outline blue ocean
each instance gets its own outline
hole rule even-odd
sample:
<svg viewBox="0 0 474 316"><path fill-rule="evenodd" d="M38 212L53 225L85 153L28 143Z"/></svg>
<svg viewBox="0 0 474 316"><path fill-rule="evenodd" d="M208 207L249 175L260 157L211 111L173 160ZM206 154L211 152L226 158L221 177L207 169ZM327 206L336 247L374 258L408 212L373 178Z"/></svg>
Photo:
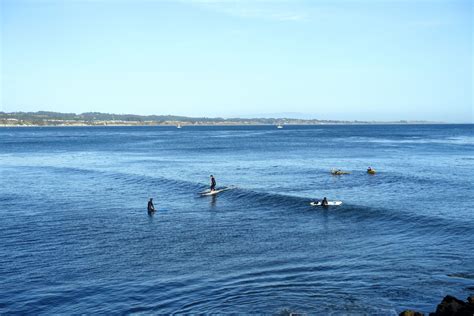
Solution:
<svg viewBox="0 0 474 316"><path fill-rule="evenodd" d="M314 126L217 126L149 127L84 127L0 128L0 314L197 314L202 313L344 315L395 315L407 308L430 313L447 293L463 299L474 293L474 125L322 125ZM198 193L208 188L210 174L215 175L217 186L232 188L215 196L201 197ZM310 206L310 202L324 197L344 202L341 206L325 208ZM154 199L156 214L148 215L146 208L149 197ZM351 173L339 176L330 175L334 167ZM366 173L369 166L378 171L374 176Z"/></svg>

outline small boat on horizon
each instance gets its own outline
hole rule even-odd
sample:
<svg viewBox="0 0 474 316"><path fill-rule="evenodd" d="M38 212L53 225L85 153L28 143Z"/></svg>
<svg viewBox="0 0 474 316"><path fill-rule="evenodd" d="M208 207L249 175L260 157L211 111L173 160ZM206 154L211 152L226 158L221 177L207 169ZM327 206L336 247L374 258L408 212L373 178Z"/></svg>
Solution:
<svg viewBox="0 0 474 316"><path fill-rule="evenodd" d="M179 128L181 128L183 127L179 124L178 123L177 128L181 129Z"/></svg>
<svg viewBox="0 0 474 316"><path fill-rule="evenodd" d="M282 129L283 127L280 123L277 127L278 129Z"/></svg>

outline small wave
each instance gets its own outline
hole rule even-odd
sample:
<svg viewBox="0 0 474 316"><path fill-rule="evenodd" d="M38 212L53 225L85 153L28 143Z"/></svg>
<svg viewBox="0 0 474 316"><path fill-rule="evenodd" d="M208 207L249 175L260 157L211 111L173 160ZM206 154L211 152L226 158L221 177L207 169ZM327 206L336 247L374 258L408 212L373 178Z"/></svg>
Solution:
<svg viewBox="0 0 474 316"><path fill-rule="evenodd" d="M341 141L361 143L390 144L442 144L465 145L474 145L474 136L458 136L460 137L436 138L414 137L405 137L400 139L384 138L358 137L354 137L340 138Z"/></svg>
<svg viewBox="0 0 474 316"><path fill-rule="evenodd" d="M452 273L454 274L449 274L446 276L453 278L469 279L474 280L474 274L470 273Z"/></svg>
<svg viewBox="0 0 474 316"><path fill-rule="evenodd" d="M301 207L308 208L309 202L312 200L305 197L295 196L253 190L240 188L237 187L229 191L228 195L233 198L240 200L246 200L253 204L264 204L268 206L290 207L294 208L297 207Z"/></svg>
<svg viewBox="0 0 474 316"><path fill-rule="evenodd" d="M409 207L405 209L390 209L352 204L344 202L342 206L327 209L316 208L309 205L313 199L296 195L291 195L234 187L230 190L222 193L219 198L238 203L239 207L268 212L276 211L299 212L314 211L323 214L327 212L335 214L341 214L341 219L378 223L387 223L388 229L401 230L415 229L429 232L448 231L451 235L454 231L460 235L471 233L474 229L470 223L454 219L448 219L425 215L413 212ZM185 199L187 195L190 199L198 197L197 193L209 187L201 183L178 179L171 179L159 176L148 176L130 173L77 168L59 167L42 167L61 173L83 175L95 178L100 177L112 179L117 186L117 181L127 186L136 186L137 194L141 196L144 190L149 193L149 188L153 188L156 193L157 190L166 191L172 189L174 193L182 194ZM322 197L314 197L319 199Z"/></svg>

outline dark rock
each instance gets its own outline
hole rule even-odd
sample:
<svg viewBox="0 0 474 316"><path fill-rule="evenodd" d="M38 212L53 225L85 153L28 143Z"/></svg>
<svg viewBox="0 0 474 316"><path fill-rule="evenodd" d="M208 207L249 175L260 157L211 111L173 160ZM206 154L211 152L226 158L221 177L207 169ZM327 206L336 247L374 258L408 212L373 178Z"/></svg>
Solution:
<svg viewBox="0 0 474 316"><path fill-rule="evenodd" d="M466 304L466 303L453 297L454 296L447 295L437 307L436 311L436 315L439 316L448 316L453 315L463 308Z"/></svg>
<svg viewBox="0 0 474 316"><path fill-rule="evenodd" d="M410 310L406 310L402 312L398 315L401 316L424 316L424 314L422 313Z"/></svg>
<svg viewBox="0 0 474 316"><path fill-rule="evenodd" d="M457 299L455 297L447 295L438 306L435 313L430 313L430 316L474 316L474 306L471 302L467 303Z"/></svg>
<svg viewBox="0 0 474 316"><path fill-rule="evenodd" d="M467 298L468 303L470 304L474 304L474 295L471 295L471 296Z"/></svg>

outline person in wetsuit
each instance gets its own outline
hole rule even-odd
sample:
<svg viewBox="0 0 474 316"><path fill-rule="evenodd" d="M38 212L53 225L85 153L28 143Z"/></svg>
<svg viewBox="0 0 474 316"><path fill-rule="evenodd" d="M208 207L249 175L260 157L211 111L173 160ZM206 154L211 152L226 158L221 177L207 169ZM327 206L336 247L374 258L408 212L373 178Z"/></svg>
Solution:
<svg viewBox="0 0 474 316"><path fill-rule="evenodd" d="M326 197L325 196L321 203L322 206L328 206L328 202Z"/></svg>
<svg viewBox="0 0 474 316"><path fill-rule="evenodd" d="M211 180L210 191L214 191L216 186L216 181L213 175L211 175L210 178Z"/></svg>
<svg viewBox="0 0 474 316"><path fill-rule="evenodd" d="M151 197L148 202L148 206L147 207L148 213L150 213L155 212L154 203L153 205L153 200Z"/></svg>

